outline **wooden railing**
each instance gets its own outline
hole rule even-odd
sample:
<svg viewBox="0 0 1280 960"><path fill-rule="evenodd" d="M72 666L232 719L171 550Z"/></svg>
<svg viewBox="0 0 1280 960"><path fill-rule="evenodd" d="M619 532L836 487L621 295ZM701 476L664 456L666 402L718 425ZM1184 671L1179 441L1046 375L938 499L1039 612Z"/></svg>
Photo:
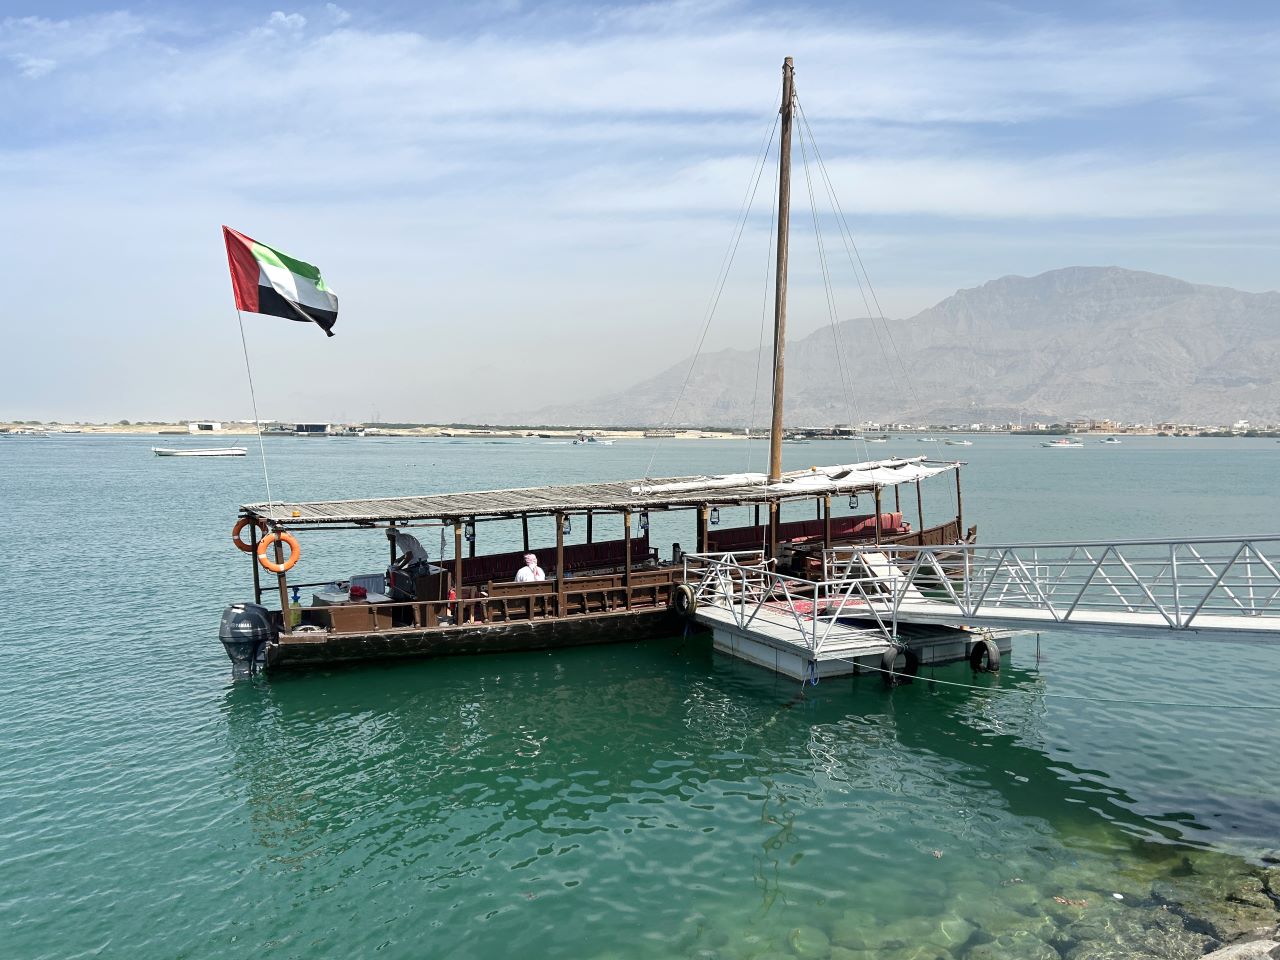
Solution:
<svg viewBox="0 0 1280 960"><path fill-rule="evenodd" d="M531 583L488 583L483 591L467 588L472 595L450 600L419 600L304 607L300 626L324 629L326 633L355 634L401 630L444 629L460 626L522 622L575 617L628 610L666 608L670 603L672 590L680 575L679 567L632 572L629 589L624 574L568 579L561 595L554 580ZM562 595L563 609L558 607Z"/></svg>

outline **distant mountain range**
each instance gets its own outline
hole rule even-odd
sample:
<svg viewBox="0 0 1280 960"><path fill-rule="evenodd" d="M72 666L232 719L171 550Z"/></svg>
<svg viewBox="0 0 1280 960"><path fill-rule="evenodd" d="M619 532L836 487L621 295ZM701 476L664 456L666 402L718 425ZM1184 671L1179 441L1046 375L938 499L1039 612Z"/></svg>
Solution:
<svg viewBox="0 0 1280 960"><path fill-rule="evenodd" d="M789 427L819 426L863 420L922 422L1053 420L1082 417L1217 424L1243 419L1280 423L1280 292L1249 293L1114 267L1070 267L1031 277L1007 276L955 294L909 319L880 324L865 319L840 322L835 338L843 352L837 355L830 327L786 345L786 420ZM751 417L758 351L723 350L700 356L674 419L674 425L746 425ZM551 424L655 425L665 422L690 366L687 357L656 376L609 395L547 407L533 415L536 422ZM771 360L765 356L754 422L767 427ZM845 357L846 376L842 379L837 360Z"/></svg>

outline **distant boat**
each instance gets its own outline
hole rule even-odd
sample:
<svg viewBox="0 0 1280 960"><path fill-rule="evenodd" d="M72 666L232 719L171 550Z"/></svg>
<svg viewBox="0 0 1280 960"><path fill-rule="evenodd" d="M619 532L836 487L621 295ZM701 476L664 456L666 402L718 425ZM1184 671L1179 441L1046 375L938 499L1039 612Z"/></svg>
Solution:
<svg viewBox="0 0 1280 960"><path fill-rule="evenodd" d="M918 442L931 443L935 443L939 442L938 438L930 437L921 437L916 439Z"/></svg>
<svg viewBox="0 0 1280 960"><path fill-rule="evenodd" d="M234 447L195 449L165 448L153 447L152 451L156 456L165 457L241 457L246 456L247 452L246 448L240 447Z"/></svg>
<svg viewBox="0 0 1280 960"><path fill-rule="evenodd" d="M868 437L864 438L866 443L886 443L890 439L886 434L885 436L875 437Z"/></svg>
<svg viewBox="0 0 1280 960"><path fill-rule="evenodd" d="M1042 441L1041 446L1047 448L1078 448L1083 447L1083 443L1078 439L1067 437L1062 437L1052 441Z"/></svg>
<svg viewBox="0 0 1280 960"><path fill-rule="evenodd" d="M973 445L973 441L965 439L948 439L944 441L948 445L956 445L969 446Z"/></svg>
<svg viewBox="0 0 1280 960"><path fill-rule="evenodd" d="M1123 441L1115 437L1109 437L1099 442L1106 444L1119 444Z"/></svg>
<svg viewBox="0 0 1280 960"><path fill-rule="evenodd" d="M9 437L19 437L39 439L49 439L50 435L46 432L19 428L21 429L14 429L0 433L0 436Z"/></svg>

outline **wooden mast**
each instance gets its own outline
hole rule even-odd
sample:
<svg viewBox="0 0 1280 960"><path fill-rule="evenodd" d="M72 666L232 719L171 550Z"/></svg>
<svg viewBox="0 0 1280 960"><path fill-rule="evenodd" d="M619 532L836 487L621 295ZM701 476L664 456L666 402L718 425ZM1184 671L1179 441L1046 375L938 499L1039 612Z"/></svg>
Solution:
<svg viewBox="0 0 1280 960"><path fill-rule="evenodd" d="M783 84L781 108L777 251L775 286L774 370L773 377L772 416L770 443L769 480L774 483L781 477L781 446L783 431L784 356L788 267L789 212L790 202L790 163L793 92L793 59L786 56L783 66Z"/></svg>

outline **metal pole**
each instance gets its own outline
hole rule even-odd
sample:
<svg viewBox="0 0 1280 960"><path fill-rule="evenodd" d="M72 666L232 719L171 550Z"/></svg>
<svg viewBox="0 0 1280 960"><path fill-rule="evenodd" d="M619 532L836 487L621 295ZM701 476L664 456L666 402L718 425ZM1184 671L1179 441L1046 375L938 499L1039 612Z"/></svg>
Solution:
<svg viewBox="0 0 1280 960"><path fill-rule="evenodd" d="M788 263L792 106L794 97L793 60L788 56L783 63L783 84L781 110L777 251L775 292L774 364L769 476L771 482L779 481L781 474L781 444L783 433L784 364ZM776 516L776 510L771 510L771 515Z"/></svg>

